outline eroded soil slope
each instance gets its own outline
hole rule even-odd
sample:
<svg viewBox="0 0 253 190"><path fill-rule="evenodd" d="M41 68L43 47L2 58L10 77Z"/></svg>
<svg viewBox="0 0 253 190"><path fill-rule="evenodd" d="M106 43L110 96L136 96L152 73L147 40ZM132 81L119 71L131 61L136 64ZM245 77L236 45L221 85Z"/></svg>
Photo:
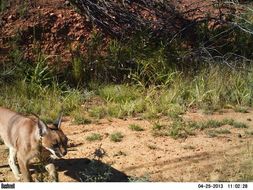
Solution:
<svg viewBox="0 0 253 190"><path fill-rule="evenodd" d="M56 61L62 65L71 61L71 57L75 51L84 52L86 51L85 42L87 42L91 34L92 29L86 22L84 18L79 15L69 4L66 4L64 0L55 0L51 1L45 0L43 1L38 1L35 6L26 5L24 8L20 5L14 6L1 13L0 26L0 57L3 59L8 56L11 51L18 47L12 47L13 44L18 45L21 50L25 52L25 58L29 60L34 60L34 56L37 56L35 51L40 52L46 55L54 61Z"/></svg>

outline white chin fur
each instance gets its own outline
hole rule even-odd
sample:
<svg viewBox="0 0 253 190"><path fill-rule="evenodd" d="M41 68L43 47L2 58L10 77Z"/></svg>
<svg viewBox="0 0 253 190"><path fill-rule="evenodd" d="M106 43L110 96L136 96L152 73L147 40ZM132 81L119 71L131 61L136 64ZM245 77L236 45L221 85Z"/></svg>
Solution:
<svg viewBox="0 0 253 190"><path fill-rule="evenodd" d="M49 148L45 147L49 152L50 150L50 153L53 154L49 156L54 159L60 158L55 154L55 151Z"/></svg>

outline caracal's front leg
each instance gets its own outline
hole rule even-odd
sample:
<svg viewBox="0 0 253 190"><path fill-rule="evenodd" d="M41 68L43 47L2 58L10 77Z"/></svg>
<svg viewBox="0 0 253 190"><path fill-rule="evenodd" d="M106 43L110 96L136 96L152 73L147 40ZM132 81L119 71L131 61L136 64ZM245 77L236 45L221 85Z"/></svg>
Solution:
<svg viewBox="0 0 253 190"><path fill-rule="evenodd" d="M17 157L20 169L23 179L23 181L28 182L32 182L32 178L29 170L28 164L29 160L26 157L26 156L19 152L17 153Z"/></svg>
<svg viewBox="0 0 253 190"><path fill-rule="evenodd" d="M52 163L48 164L45 166L45 168L49 174L50 181L56 182L60 181L58 179L58 174L55 168L55 165Z"/></svg>
<svg viewBox="0 0 253 190"><path fill-rule="evenodd" d="M9 147L9 157L8 162L11 169L17 181L20 181L21 179L21 175L19 171L18 167L16 163L16 159L17 153L16 149L11 147L10 149Z"/></svg>

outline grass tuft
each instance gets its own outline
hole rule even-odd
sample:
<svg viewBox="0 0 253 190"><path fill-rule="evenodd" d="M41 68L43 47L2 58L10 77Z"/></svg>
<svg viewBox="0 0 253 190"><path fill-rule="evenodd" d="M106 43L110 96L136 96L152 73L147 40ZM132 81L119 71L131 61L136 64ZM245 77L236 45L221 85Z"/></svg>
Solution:
<svg viewBox="0 0 253 190"><path fill-rule="evenodd" d="M74 111L70 114L73 119L72 124L81 125L90 124L92 121L85 116L85 112L81 110L78 110L78 109Z"/></svg>
<svg viewBox="0 0 253 190"><path fill-rule="evenodd" d="M95 141L99 141L102 140L102 136L98 133L94 133L90 134L90 135L86 137L86 140L91 142Z"/></svg>
<svg viewBox="0 0 253 190"><path fill-rule="evenodd" d="M114 142L121 142L124 136L121 132L115 132L111 134L110 135L110 140Z"/></svg>
<svg viewBox="0 0 253 190"><path fill-rule="evenodd" d="M154 123L153 127L151 128L154 130L160 130L164 128L165 126L158 123Z"/></svg>
<svg viewBox="0 0 253 190"><path fill-rule="evenodd" d="M216 137L222 134L231 134L231 132L227 129L221 129L219 130L210 130L206 131L206 134L209 136L207 137L213 138L211 137Z"/></svg>
<svg viewBox="0 0 253 190"><path fill-rule="evenodd" d="M247 107L237 106L234 108L235 113L236 112L245 113L249 113L248 108Z"/></svg>
<svg viewBox="0 0 253 190"><path fill-rule="evenodd" d="M138 125L134 124L130 124L132 125L129 125L129 129L131 129L133 131L144 131L144 129Z"/></svg>
<svg viewBox="0 0 253 190"><path fill-rule="evenodd" d="M195 135L195 134L191 128L190 129L188 124L189 123L187 123L183 121L174 121L170 126L169 133L168 131L169 136L173 137L174 139L181 138L186 138L190 135Z"/></svg>
<svg viewBox="0 0 253 190"><path fill-rule="evenodd" d="M92 108L88 110L88 112L90 116L95 118L97 119L101 119L105 117L106 115L106 111L104 107L103 106L100 106L96 107L92 107Z"/></svg>
<svg viewBox="0 0 253 190"><path fill-rule="evenodd" d="M233 127L238 128L247 128L250 127L246 124L241 122L234 122L233 125Z"/></svg>
<svg viewBox="0 0 253 190"><path fill-rule="evenodd" d="M113 170L111 166L102 163L102 162L95 160L91 160L84 169L83 171L78 172L77 176L78 176L81 182L109 182L112 180L113 174Z"/></svg>
<svg viewBox="0 0 253 190"><path fill-rule="evenodd" d="M189 124L191 128L199 129L204 130L202 129L213 128L218 128L224 125L228 125L232 126L236 128L248 128L248 125L244 123L235 121L232 119L223 119L222 121L214 120L209 120L202 122L190 122Z"/></svg>

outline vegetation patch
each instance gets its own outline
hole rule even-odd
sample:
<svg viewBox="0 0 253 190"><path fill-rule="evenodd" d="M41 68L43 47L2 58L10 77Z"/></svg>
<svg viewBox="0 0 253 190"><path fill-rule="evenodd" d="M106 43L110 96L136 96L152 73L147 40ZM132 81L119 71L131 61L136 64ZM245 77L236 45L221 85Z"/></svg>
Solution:
<svg viewBox="0 0 253 190"><path fill-rule="evenodd" d="M185 138L189 136L190 135L195 135L195 134L192 128L190 128L188 124L186 122L182 121L174 121L170 126L168 133L169 135L170 136L176 139L179 138Z"/></svg>
<svg viewBox="0 0 253 190"><path fill-rule="evenodd" d="M129 124L129 129L131 129L133 131L144 131L144 129L140 126L135 124L131 124L130 126Z"/></svg>
<svg viewBox="0 0 253 190"><path fill-rule="evenodd" d="M151 182L150 177L149 175L143 175L145 176L137 177L130 177L128 178L129 182Z"/></svg>
<svg viewBox="0 0 253 190"><path fill-rule="evenodd" d="M74 124L81 125L90 124L92 121L89 119L83 116L78 116L74 117L73 125Z"/></svg>
<svg viewBox="0 0 253 190"><path fill-rule="evenodd" d="M158 123L154 123L152 127L153 130L157 130L158 131L165 128L165 126Z"/></svg>
<svg viewBox="0 0 253 190"><path fill-rule="evenodd" d="M168 126L157 123L154 123L152 127L152 135L155 137L164 136L168 136L167 126L168 128Z"/></svg>
<svg viewBox="0 0 253 190"><path fill-rule="evenodd" d="M246 124L241 122L234 122L233 125L233 127L238 128L247 128L250 127Z"/></svg>
<svg viewBox="0 0 253 190"><path fill-rule="evenodd" d="M219 130L207 130L205 133L209 136L207 137L212 137L210 138L215 137L216 137L222 134L231 134L231 132L227 129L221 129Z"/></svg>
<svg viewBox="0 0 253 190"><path fill-rule="evenodd" d="M102 163L102 162L95 160L91 160L91 161L83 171L81 171L77 174L81 182L108 182L112 180L113 173L112 168L108 165Z"/></svg>
<svg viewBox="0 0 253 190"><path fill-rule="evenodd" d="M86 137L86 140L91 142L94 141L98 141L102 140L102 136L98 133L94 133L90 134L90 135Z"/></svg>
<svg viewBox="0 0 253 190"><path fill-rule="evenodd" d="M189 124L191 128L200 129L202 130L208 128L218 128L224 125L228 125L232 126L236 128L248 128L248 126L244 123L235 121L232 119L223 119L222 121L214 120L209 120L202 122L190 122Z"/></svg>
<svg viewBox="0 0 253 190"><path fill-rule="evenodd" d="M109 102L113 102L122 103L135 100L139 97L141 96L141 94L138 89L134 86L120 85L110 85L102 87L98 91L98 93L100 97L105 98L103 99Z"/></svg>
<svg viewBox="0 0 253 190"><path fill-rule="evenodd" d="M236 112L245 113L249 113L248 108L247 107L237 106L234 108L235 113Z"/></svg>
<svg viewBox="0 0 253 190"><path fill-rule="evenodd" d="M111 134L110 135L110 140L114 142L121 142L124 136L121 132L115 132Z"/></svg>
<svg viewBox="0 0 253 190"><path fill-rule="evenodd" d="M152 128L152 132L153 136L157 137L160 136L170 136L175 139L180 138L186 138L189 136L195 135L195 130L199 130L212 129L205 132L209 137L215 137L222 134L230 134L231 132L227 129L222 129L221 127L225 125L229 125L234 127L237 128L247 128L249 127L245 124L240 122L235 121L232 119L225 119L221 121L215 120L209 120L201 122L184 121L181 119L176 119L169 125L161 125L157 123L154 124Z"/></svg>
<svg viewBox="0 0 253 190"><path fill-rule="evenodd" d="M81 125L90 124L92 121L85 116L85 112L77 109L78 110L76 110L70 114L73 119L72 123L77 125Z"/></svg>
<svg viewBox="0 0 253 190"><path fill-rule="evenodd" d="M90 116L95 118L97 119L101 119L105 117L106 115L106 111L105 107L101 106L95 106L91 108L88 110L88 112Z"/></svg>

